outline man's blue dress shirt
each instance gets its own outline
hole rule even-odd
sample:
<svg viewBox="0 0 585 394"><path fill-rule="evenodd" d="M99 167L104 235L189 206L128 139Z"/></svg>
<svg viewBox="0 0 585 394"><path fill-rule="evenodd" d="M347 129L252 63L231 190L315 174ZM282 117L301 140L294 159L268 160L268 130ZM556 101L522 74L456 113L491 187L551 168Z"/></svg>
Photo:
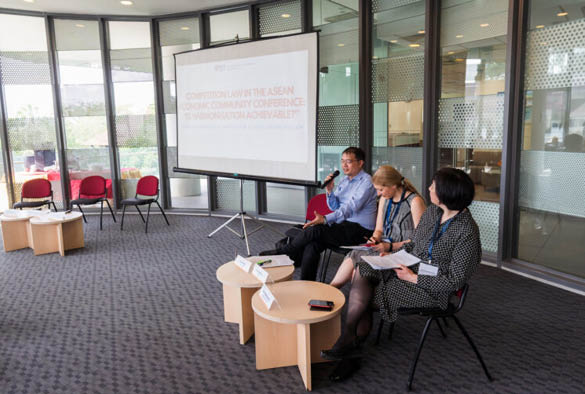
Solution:
<svg viewBox="0 0 585 394"><path fill-rule="evenodd" d="M327 195L327 202L329 207L333 212L326 216L327 224L340 223L344 221L356 222L368 230L374 230L376 222L376 211L377 213L376 198L377 194L371 180L371 176L362 170L355 177L350 180L347 176L342 179L333 192Z"/></svg>

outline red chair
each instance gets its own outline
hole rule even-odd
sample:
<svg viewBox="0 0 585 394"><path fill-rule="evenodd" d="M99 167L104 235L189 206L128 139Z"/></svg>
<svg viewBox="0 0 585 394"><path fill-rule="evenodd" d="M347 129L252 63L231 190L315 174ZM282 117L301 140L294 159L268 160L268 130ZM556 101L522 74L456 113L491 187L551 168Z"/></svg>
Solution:
<svg viewBox="0 0 585 394"><path fill-rule="evenodd" d="M53 193L50 181L42 178L33 179L28 181L23 184L21 192L21 200L12 206L16 209L41 207L47 204L50 210L52 204L56 213L57 209L53 199ZM38 199L35 201L24 201L24 199ZM37 200L42 198L44 198L44 200Z"/></svg>
<svg viewBox="0 0 585 394"><path fill-rule="evenodd" d="M106 202L115 223L116 219L108 200L107 196L106 179L101 176L95 175L82 179L79 189L78 198L71 201L71 210L76 204L83 216L84 222L88 222L80 205L92 205L100 203L100 230L102 230L103 202Z"/></svg>
<svg viewBox="0 0 585 394"><path fill-rule="evenodd" d="M126 206L135 206L143 222L146 224L145 229L145 233L147 233L151 204L156 203L162 213L167 225L170 225L164 211L158 201L159 195L159 181L157 177L153 176L146 176L139 179L136 189L136 193L134 198L126 199L122 200L121 203L123 210L121 224L121 230L123 230L123 226L125 214ZM148 209L146 222L139 208L140 205L148 205ZM152 197L150 198L139 198L139 194L141 196Z"/></svg>
<svg viewBox="0 0 585 394"><path fill-rule="evenodd" d="M316 211L322 215L326 215L332 212L329 208L327 204L327 198L325 193L319 194L313 197L309 202L307 207L306 218L306 222L313 220L315 216L314 212Z"/></svg>

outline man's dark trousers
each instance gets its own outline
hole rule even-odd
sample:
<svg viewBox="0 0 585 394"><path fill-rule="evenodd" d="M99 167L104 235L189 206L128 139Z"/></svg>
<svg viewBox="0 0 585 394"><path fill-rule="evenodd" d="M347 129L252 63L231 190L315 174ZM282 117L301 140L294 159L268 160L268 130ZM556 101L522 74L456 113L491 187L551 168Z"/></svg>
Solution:
<svg viewBox="0 0 585 394"><path fill-rule="evenodd" d="M279 249L278 252L292 256L296 255L301 256L301 280L315 280L317 273L320 255L321 252L330 246L356 245L363 243L372 235L373 231L366 229L357 223L348 221L341 222L343 223L328 225L317 225L306 228L287 245Z"/></svg>

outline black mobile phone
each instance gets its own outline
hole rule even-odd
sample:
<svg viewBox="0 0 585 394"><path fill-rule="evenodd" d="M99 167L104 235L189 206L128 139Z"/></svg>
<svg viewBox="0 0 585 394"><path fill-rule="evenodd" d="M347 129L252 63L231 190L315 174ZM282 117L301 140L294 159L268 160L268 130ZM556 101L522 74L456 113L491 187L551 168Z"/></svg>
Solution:
<svg viewBox="0 0 585 394"><path fill-rule="evenodd" d="M67 214L70 214L72 211L73 210L68 210L63 213Z"/></svg>
<svg viewBox="0 0 585 394"><path fill-rule="evenodd" d="M332 310L335 302L323 300L310 300L308 304L312 308L310 309L321 310Z"/></svg>

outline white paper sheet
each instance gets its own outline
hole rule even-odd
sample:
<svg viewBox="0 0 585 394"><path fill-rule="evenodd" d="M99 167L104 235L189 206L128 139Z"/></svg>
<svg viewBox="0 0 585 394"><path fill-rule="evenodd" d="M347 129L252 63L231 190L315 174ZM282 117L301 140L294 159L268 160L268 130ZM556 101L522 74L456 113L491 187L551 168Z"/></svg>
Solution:
<svg viewBox="0 0 585 394"><path fill-rule="evenodd" d="M410 266L419 263L421 260L417 257L403 250L390 255L382 256L364 256L361 258L376 270L390 269L398 267L401 264L406 266Z"/></svg>
<svg viewBox="0 0 585 394"><path fill-rule="evenodd" d="M262 261L271 260L271 262L262 264L262 268L268 268L293 265L295 263L286 255L271 255L269 256L254 256L248 257L248 260L255 264Z"/></svg>

